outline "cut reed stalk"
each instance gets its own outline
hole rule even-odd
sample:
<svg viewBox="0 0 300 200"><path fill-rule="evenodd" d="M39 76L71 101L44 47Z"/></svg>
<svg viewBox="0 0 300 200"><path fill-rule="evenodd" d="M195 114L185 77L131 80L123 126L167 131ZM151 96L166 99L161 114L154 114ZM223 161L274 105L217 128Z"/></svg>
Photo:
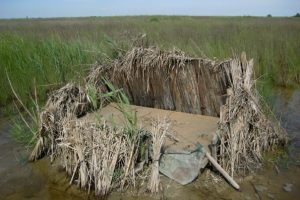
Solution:
<svg viewBox="0 0 300 200"><path fill-rule="evenodd" d="M169 134L170 130L170 123L168 123L165 117L163 120L158 119L157 121L152 121L151 131L153 146L153 162L151 168L151 173L150 178L147 189L152 193L158 193L160 188L159 189L160 184L159 169L159 162L161 154L161 149L164 142L164 140L167 134Z"/></svg>
<svg viewBox="0 0 300 200"><path fill-rule="evenodd" d="M278 146L283 145L287 142L287 134L281 129L279 125L269 120L262 111L257 93L255 89L255 82L253 79L253 60L247 61L245 52L238 59L237 57L230 62L230 68L226 75L230 79L231 87L227 91L227 99L225 105L221 106L220 113L220 119L219 128L220 132L219 161L224 169L230 172L232 178L236 174L246 174L253 171L258 168L262 162L262 156L265 151L273 149Z"/></svg>

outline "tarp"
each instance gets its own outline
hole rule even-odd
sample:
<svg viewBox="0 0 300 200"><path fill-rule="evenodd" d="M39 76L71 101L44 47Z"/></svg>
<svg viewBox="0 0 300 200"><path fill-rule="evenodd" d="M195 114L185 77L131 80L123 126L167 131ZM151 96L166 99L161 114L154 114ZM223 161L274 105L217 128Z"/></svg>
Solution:
<svg viewBox="0 0 300 200"><path fill-rule="evenodd" d="M192 182L193 180L197 178L200 173L200 170L206 166L208 162L207 158L205 156L205 150L201 144L197 144L199 145L195 146L195 150L190 152L186 151L170 152L166 152L162 155L160 160L159 171L163 174L177 182L183 185L185 185Z"/></svg>

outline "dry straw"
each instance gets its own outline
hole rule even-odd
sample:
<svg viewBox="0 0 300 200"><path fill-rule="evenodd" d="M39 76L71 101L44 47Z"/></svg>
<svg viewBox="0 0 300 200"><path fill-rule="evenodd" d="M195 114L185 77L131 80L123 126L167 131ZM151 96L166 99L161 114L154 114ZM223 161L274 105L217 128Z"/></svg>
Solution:
<svg viewBox="0 0 300 200"><path fill-rule="evenodd" d="M112 188L119 186L124 178L125 171L124 170L126 163L128 163L128 153L131 148L131 144L123 129L112 128L105 124L98 124L94 122L86 122L82 120L68 120L63 125L64 128L57 140L57 147L58 145L57 153L61 159L62 165L71 176L71 182L75 182L79 187L86 188L90 191L91 188L95 190L95 195L105 196L110 192ZM134 170L131 167L130 170Z"/></svg>
<svg viewBox="0 0 300 200"><path fill-rule="evenodd" d="M98 88L103 87L100 76L107 76L112 83L118 88L122 88L130 100L132 104L149 107L153 107L158 108L205 115L218 116L220 107L225 101L224 95L226 94L227 80L225 69L229 66L229 61L219 62L212 60L200 58L195 58L187 57L184 52L175 50L171 51L163 51L158 48L152 47L148 48L140 47L135 47L127 52L124 56L114 61L109 65L102 65L94 69L89 77L89 82L96 83ZM96 79L94 78L96 74L100 75Z"/></svg>
<svg viewBox="0 0 300 200"><path fill-rule="evenodd" d="M151 129L150 134L151 132L152 137L153 155L153 162L151 168L151 173L149 183L147 189L152 193L158 193L160 188L159 166L159 162L161 154L161 150L164 142L165 137L169 134L171 124L165 118L162 120L158 119L158 120L152 122Z"/></svg>
<svg viewBox="0 0 300 200"><path fill-rule="evenodd" d="M61 125L62 120L67 117L84 115L90 108L90 104L87 99L87 96L84 90L79 86L69 83L63 87L53 93L48 99L44 109L40 114L40 128L39 132L37 136L37 143L31 154L30 160L36 160L44 154L48 154L53 155L54 153L56 143L55 139L60 132L63 127ZM53 158L53 156L50 157Z"/></svg>
<svg viewBox="0 0 300 200"><path fill-rule="evenodd" d="M230 63L230 70L227 75L230 79L230 87L227 91L227 97L226 104L221 107L219 128L220 138L219 154L218 158L223 168L230 172L231 176L235 174L246 174L253 171L259 167L262 161L262 156L265 151L272 150L280 145L284 145L287 141L287 136L277 123L269 120L263 112L260 103L259 98L255 89L255 82L253 79L253 60L247 61L245 53L243 53L240 58L233 59Z"/></svg>
<svg viewBox="0 0 300 200"><path fill-rule="evenodd" d="M123 57L106 66L95 67L87 77L85 89L70 83L54 92L49 98L44 109L40 114L40 130L37 136L37 143L29 159L35 160L44 155L50 155L52 159L58 158L70 176L70 182L89 190L93 189L96 195L105 196L114 188L123 190L130 186L135 186L137 179L135 167L138 163L139 152L143 143L141 139L143 131L136 130L136 116L128 114L122 102L119 108L127 123L117 128L111 128L104 120L90 122L84 120L81 116L98 108L104 105L107 100L111 100L117 88L123 88L129 100L122 93L118 98L134 104L193 113L216 116L220 115L219 134L220 141L218 156L218 162L232 175L246 173L255 170L262 160L262 153L286 142L286 134L274 123L269 120L262 111L253 78L253 60L247 61L245 55L219 63L211 60L185 57L184 53L176 51L164 52L156 48L148 48L138 47L131 50ZM164 139L170 127L168 122L164 120L152 123L152 156L151 175L147 189L151 192L159 192L160 183L159 176L159 160ZM88 95L92 87L93 99ZM112 83L102 77L107 77Z"/></svg>

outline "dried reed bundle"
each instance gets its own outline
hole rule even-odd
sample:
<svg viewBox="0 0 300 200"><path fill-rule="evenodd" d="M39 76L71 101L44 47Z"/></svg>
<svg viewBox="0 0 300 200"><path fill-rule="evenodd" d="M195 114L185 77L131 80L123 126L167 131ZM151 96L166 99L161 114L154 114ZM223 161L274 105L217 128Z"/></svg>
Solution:
<svg viewBox="0 0 300 200"><path fill-rule="evenodd" d="M98 93L105 93L109 90L108 89L104 81L103 82L103 77L110 77L110 72L111 68L110 65L95 65L90 71L86 78L85 77L85 81L87 85L91 85L95 87L97 89Z"/></svg>
<svg viewBox="0 0 300 200"><path fill-rule="evenodd" d="M169 134L170 130L170 122L168 122L165 117L163 120L159 120L155 121L152 122L151 130L153 150L153 162L151 168L151 173L150 178L147 189L149 191L152 193L156 193L159 192L160 181L159 172L159 162L161 154L161 149L164 142L164 140L167 134Z"/></svg>
<svg viewBox="0 0 300 200"><path fill-rule="evenodd" d="M142 75L150 74L152 73L148 73L154 69L164 68L169 70L176 67L184 67L187 61L193 59L186 56L184 52L175 50L169 52L165 51L161 51L161 50L155 47L146 48L140 47L136 47L126 53L126 55L120 59L115 61L113 64L113 69L115 73L120 71L126 73L128 79L139 75L139 70L143 71ZM134 66L134 71L133 69Z"/></svg>
<svg viewBox="0 0 300 200"><path fill-rule="evenodd" d="M252 171L258 168L262 160L262 152L273 149L281 144L285 144L287 140L286 134L280 129L279 125L269 120L262 111L257 93L255 89L255 82L253 79L253 60L247 61L245 53L243 53L240 59L236 58L231 61L227 76L228 76L232 87L227 90L227 97L226 104L221 107L219 128L220 132L220 151L218 156L219 162L232 176L235 174L244 174Z"/></svg>
<svg viewBox="0 0 300 200"><path fill-rule="evenodd" d="M85 114L90 108L90 103L85 92L82 88L71 83L69 83L63 87L58 90L53 92L47 101L44 110L40 114L40 130L37 136L37 141L36 145L31 154L30 159L31 161L35 160L40 157L43 153L48 154L50 151L52 156L55 149L55 142L57 135L60 131L62 127L61 124L62 120L67 117L73 116L77 117Z"/></svg>
<svg viewBox="0 0 300 200"><path fill-rule="evenodd" d="M110 127L104 122L97 121L87 122L82 118L79 117L92 110L92 103L86 91L73 84L69 84L56 91L50 96L46 104L44 111L40 113L41 125L37 143L31 155L31 160L35 160L45 154L50 154L52 160L57 157L66 171L71 177L70 183L76 182L80 188L94 189L96 195L104 196L108 194L112 188L123 188L128 185L135 184L135 174L134 169L140 139L138 130L133 134L131 129L130 135L126 127L117 129ZM101 93L97 90L97 94Z"/></svg>
<svg viewBox="0 0 300 200"><path fill-rule="evenodd" d="M131 145L128 142L128 138L123 129L111 128L104 123L100 125L94 122L88 122L77 120L67 120L63 125L64 128L60 134L59 138L57 140L57 144L58 148L57 153L61 160L62 165L71 176L72 177L70 182L77 182L78 185L83 188L94 189L96 195L105 196L110 192L112 188L120 187L121 183L125 178L125 172L126 162L128 162L128 153L131 149ZM133 170L132 167L127 170Z"/></svg>

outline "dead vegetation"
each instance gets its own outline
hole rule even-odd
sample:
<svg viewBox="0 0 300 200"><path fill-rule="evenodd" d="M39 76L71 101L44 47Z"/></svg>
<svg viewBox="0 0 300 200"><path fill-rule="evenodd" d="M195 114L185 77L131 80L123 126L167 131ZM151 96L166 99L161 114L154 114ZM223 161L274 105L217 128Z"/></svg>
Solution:
<svg viewBox="0 0 300 200"><path fill-rule="evenodd" d="M122 88L132 104L142 106L151 107L212 116L219 116L220 106L225 103L226 88L228 84L225 69L230 65L229 61L220 62L213 60L198 58L192 58L185 55L184 52L174 50L169 52L163 51L154 47L147 48L141 47L136 47L129 51L122 57L114 61L109 65L96 67L88 77L88 81L96 84L98 88L103 88L103 82L97 77L106 76L112 82L115 87Z"/></svg>
<svg viewBox="0 0 300 200"><path fill-rule="evenodd" d="M41 124L37 142L30 159L35 160L44 155L49 155L53 158L59 158L62 165L71 177L70 182L89 190L94 189L96 195L106 196L113 188L123 190L130 186L136 186L138 172L143 171L143 166L140 171L134 168L144 160L140 160L140 148L143 144L143 136L144 132L135 127L137 118L133 114L124 109L123 105L129 103L151 107L215 116L220 116L219 133L220 145L219 143L218 161L231 175L245 173L255 170L262 160L262 153L286 142L286 135L265 116L261 109L259 99L254 87L253 72L253 61L247 61L245 56L221 62L210 60L185 57L184 53L176 51L168 52L163 52L156 48L148 48L138 47L130 51L123 57L111 63L111 65L95 67L87 77L85 89L73 84L68 84L51 95L40 115ZM153 193L158 192L160 184L158 166L164 138L168 131L170 125L164 121L153 123L153 128L151 132L152 158L151 173L148 186L148 190ZM118 108L121 112L126 122L121 128L112 127L104 121L95 119L94 123L80 120L80 116L104 106L106 101L119 101ZM94 89L90 95L90 88ZM146 180L149 174L145 176Z"/></svg>
<svg viewBox="0 0 300 200"><path fill-rule="evenodd" d="M157 193L160 191L160 187L159 166L159 162L161 155L161 149L163 145L164 142L164 138L170 133L169 128L170 130L170 124L165 118L162 120L153 121L152 125L151 134L152 138L153 158L153 163L151 169L151 174L149 182L148 187L147 189L152 193Z"/></svg>
<svg viewBox="0 0 300 200"><path fill-rule="evenodd" d="M273 122L268 119L262 109L259 97L255 88L255 82L253 79L253 60L247 61L245 53L243 53L240 58L233 59L230 63L230 70L227 75L230 79L230 84L227 90L227 95L226 104L221 107L219 129L219 133L220 141L218 158L223 167L233 176L235 174L244 175L255 170L261 166L263 153L267 151L283 145L287 142L287 135L276 122Z"/></svg>
<svg viewBox="0 0 300 200"><path fill-rule="evenodd" d="M31 154L30 159L32 161L37 159L44 154L50 154L52 159L54 153L56 142L55 140L62 129L62 121L66 118L73 116L82 116L90 109L90 105L87 99L87 96L85 92L80 86L76 86L75 84L70 83L65 86L54 92L49 98L46 104L44 110L40 114L40 130L36 136L37 142Z"/></svg>
<svg viewBox="0 0 300 200"><path fill-rule="evenodd" d="M93 189L96 195L105 196L110 192L112 188L120 188L123 182L130 183L130 184L134 183L134 167L130 164L135 158L130 156L133 145L125 130L113 128L104 123L99 124L77 120L67 120L63 125L63 130L57 139L57 149L56 154L60 157L62 166L63 166L71 177L70 183L74 182L75 183L82 188L90 190Z"/></svg>
<svg viewBox="0 0 300 200"><path fill-rule="evenodd" d="M97 95L97 101L117 101L117 109L123 114L124 120L124 124L119 127L115 127L100 118L92 121L86 121L80 117L88 112L93 112L93 101L88 94L88 88L85 90L80 87L73 84L68 84L51 95L44 109L40 114L41 121L39 134L37 135L38 140L29 160L35 160L45 155L50 155L51 159L57 158L62 166L71 177L70 184L75 182L79 187L89 190L93 190L97 196L106 196L113 189L123 190L131 186L135 187L137 182L141 177L136 175L142 170L135 169L137 164L146 162L141 157L141 147L145 141L145 134L149 134L137 128L133 113L124 107L129 104L126 96L103 79L109 92ZM149 155L148 159L153 160L149 191L157 193L159 182L158 162L160 155L160 149L162 145L164 136L168 130L169 124L156 121L153 124L153 129L157 130L152 134L154 150L155 161ZM147 182L149 170L142 178Z"/></svg>

